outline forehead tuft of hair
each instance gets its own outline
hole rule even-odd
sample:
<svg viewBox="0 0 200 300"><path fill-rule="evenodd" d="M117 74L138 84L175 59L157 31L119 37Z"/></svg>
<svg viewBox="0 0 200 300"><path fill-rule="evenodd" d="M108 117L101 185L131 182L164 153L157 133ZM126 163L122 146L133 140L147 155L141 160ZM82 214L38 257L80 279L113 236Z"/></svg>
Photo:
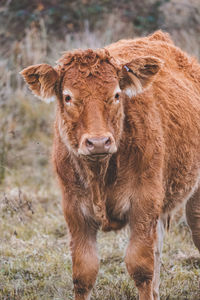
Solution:
<svg viewBox="0 0 200 300"><path fill-rule="evenodd" d="M95 50L91 49L83 50L80 49L68 52L65 52L63 56L57 61L57 64L56 68L61 71L65 71L69 68L73 66L77 66L80 70L82 70L86 68L90 69L91 72L93 70L91 69L96 69L104 62L106 62L114 67L117 71L120 69L114 58L110 56L109 52L105 49L101 49L97 49Z"/></svg>

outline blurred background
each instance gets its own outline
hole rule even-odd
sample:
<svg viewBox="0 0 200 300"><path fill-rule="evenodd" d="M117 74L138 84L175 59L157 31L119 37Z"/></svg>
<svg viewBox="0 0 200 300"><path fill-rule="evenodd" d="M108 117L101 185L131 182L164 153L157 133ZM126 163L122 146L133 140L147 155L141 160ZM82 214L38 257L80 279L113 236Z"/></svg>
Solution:
<svg viewBox="0 0 200 300"><path fill-rule="evenodd" d="M55 104L46 104L35 98L25 85L19 73L23 68L32 64L45 63L54 64L64 51L76 48L98 48L122 38L133 38L147 35L160 28L170 33L175 43L190 54L200 58L200 0L72 0L0 0L0 220L0 289L0 299L45 299L72 299L71 266L70 256L67 246L66 229L60 205L60 194L51 167L51 149ZM166 240L164 251L165 268L163 268L162 299L199 299L198 284L200 262L184 220L177 218L178 222L173 229L173 233ZM102 234L99 238L102 258L102 272L92 299L134 299L135 291L128 279L122 260L124 248L128 239L126 232L116 236L112 233L106 237ZM118 273L118 279L112 277ZM178 250L181 244L182 250Z"/></svg>

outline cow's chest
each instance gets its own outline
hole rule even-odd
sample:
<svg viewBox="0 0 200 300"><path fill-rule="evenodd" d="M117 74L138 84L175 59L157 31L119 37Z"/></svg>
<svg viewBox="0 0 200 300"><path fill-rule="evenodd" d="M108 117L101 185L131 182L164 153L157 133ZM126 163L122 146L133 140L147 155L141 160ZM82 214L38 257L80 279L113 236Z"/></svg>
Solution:
<svg viewBox="0 0 200 300"><path fill-rule="evenodd" d="M106 209L106 217L109 224L106 230L117 230L122 228L128 223L131 203L134 201L134 178L133 169L129 167L130 164L128 159L124 159L117 162L117 160L114 155L109 164L107 171L105 175L104 180L98 175L96 179L99 179L92 184L93 185L88 184L87 196L91 198L91 201L86 201L84 193L81 194L81 210L84 216L84 217L91 218L97 221L97 222L101 221L100 215L104 216L104 209Z"/></svg>
<svg viewBox="0 0 200 300"><path fill-rule="evenodd" d="M115 183L111 185L106 188L106 208L108 217L110 221L115 223L114 227L115 226L121 228L128 223L130 208L131 200L133 196L133 189L130 182L127 177L118 177Z"/></svg>

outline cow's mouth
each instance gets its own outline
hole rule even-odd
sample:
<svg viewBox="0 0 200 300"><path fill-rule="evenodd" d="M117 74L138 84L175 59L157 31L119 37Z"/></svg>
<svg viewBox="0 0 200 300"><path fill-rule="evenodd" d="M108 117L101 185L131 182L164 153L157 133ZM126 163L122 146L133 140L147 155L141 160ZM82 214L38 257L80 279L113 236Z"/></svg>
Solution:
<svg viewBox="0 0 200 300"><path fill-rule="evenodd" d="M90 160L101 160L105 158L106 158L112 154L110 153L98 153L94 154L86 155L87 159Z"/></svg>

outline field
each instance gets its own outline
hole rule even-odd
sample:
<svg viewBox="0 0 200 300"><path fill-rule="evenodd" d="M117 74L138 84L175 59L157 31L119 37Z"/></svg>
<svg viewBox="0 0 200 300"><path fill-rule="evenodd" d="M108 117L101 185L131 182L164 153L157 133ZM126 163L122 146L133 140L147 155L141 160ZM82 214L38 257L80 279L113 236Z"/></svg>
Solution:
<svg viewBox="0 0 200 300"><path fill-rule="evenodd" d="M8 52L4 51L0 64L0 207L0 300L64 300L73 299L73 289L71 275L71 260L68 245L68 234L61 208L61 195L51 165L51 148L53 132L53 122L55 111L55 104L45 104L33 97L24 84L18 73L23 67L42 62L53 63L59 58L61 51L76 48L99 47L112 41L112 30L103 35L99 32L93 33L86 27L83 33L67 34L63 40L58 40L54 37L48 38L44 23L41 21L39 29L33 26L27 30L23 39L12 43ZM178 212L174 218L170 229L165 238L161 271L161 300L168 300L177 299L200 300L200 257L192 242L190 232L185 222L184 213ZM128 228L118 233L98 233L98 246L100 261L100 269L97 281L91 297L92 300L132 300L137 299L137 292L127 273L123 259L129 235Z"/></svg>
<svg viewBox="0 0 200 300"><path fill-rule="evenodd" d="M1 242L0 251L0 300L45 300L52 299L56 300L73 299L73 294L71 274L71 263L68 245L68 236L60 204L60 195L54 179L49 168L45 167L45 171L41 169L41 175L36 174L33 167L27 174L27 182L12 189L5 188L1 196L1 212L0 235ZM200 299L199 289L200 265L200 260L198 252L192 244L190 233L182 217L172 227L166 235L163 254L163 262L161 270L161 299L181 299L196 300ZM130 280L123 261L124 252L128 239L128 228L118 233L98 233L98 247L101 260L99 276L91 300L102 300L106 299L115 300L131 300L136 299L136 292L133 282Z"/></svg>

